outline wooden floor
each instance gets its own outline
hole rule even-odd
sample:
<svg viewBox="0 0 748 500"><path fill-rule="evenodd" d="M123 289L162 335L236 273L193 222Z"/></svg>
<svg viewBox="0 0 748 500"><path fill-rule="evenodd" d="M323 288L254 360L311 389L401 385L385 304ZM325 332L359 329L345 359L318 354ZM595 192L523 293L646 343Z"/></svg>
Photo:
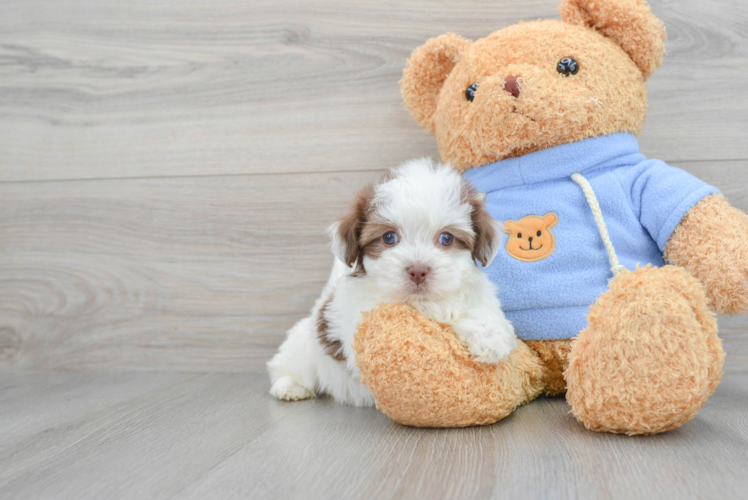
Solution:
<svg viewBox="0 0 748 500"><path fill-rule="evenodd" d="M268 397L263 376L253 374L83 373L5 373L0 379L0 498L116 499L123 498L353 499L362 498L435 499L441 498L562 499L745 499L748 483L748 374L729 374L701 413L680 429L660 436L635 438L585 431L570 414L563 398L539 399L493 426L446 430L418 429L397 425L376 410L345 407L328 400L281 403Z"/></svg>
<svg viewBox="0 0 748 500"><path fill-rule="evenodd" d="M718 319L726 352L726 379L697 419L677 431L648 439L592 434L574 422L563 399L537 401L492 427L444 431L406 429L376 411L342 407L325 400L286 404L270 399L264 367L288 328L308 311L323 285L332 259L325 231L357 189L405 159L437 155L435 141L413 122L401 105L397 82L408 54L428 38L451 30L474 39L522 19L557 18L557 0L359 0L256 0L151 0L143 3L108 0L5 0L0 11L0 498L490 498L746 498L748 461L748 316ZM648 80L650 112L639 142L644 153L691 172L721 189L737 207L748 211L748 2L741 0L653 0L651 5L668 29L668 52L662 69Z"/></svg>

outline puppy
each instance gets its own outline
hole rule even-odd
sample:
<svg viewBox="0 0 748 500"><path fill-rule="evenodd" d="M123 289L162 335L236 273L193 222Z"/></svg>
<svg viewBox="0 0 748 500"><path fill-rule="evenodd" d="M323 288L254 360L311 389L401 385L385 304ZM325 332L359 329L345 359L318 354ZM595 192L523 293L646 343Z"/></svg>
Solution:
<svg viewBox="0 0 748 500"><path fill-rule="evenodd" d="M336 260L330 277L310 316L295 325L268 366L272 386L270 391L277 399L298 400L325 393L341 402L357 406L372 406L375 400L367 387L362 384L352 345L362 313L373 309L380 303L403 302L411 305L431 319L450 325L478 362L497 363L506 358L516 346L515 331L502 312L495 288L475 262L488 266L499 248L500 238L493 219L484 210L482 201L457 172L448 165L435 164L426 159L412 161L388 173L382 181L361 190L351 212L330 228Z"/></svg>

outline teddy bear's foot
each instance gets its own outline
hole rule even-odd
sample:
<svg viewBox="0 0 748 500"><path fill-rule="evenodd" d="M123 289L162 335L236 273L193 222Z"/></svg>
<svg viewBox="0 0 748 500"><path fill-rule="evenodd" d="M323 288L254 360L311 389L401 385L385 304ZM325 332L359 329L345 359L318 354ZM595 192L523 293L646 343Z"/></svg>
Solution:
<svg viewBox="0 0 748 500"><path fill-rule="evenodd" d="M652 268L648 266L618 276L608 291L601 295L590 309L588 325L573 342L568 367L564 374L567 385L567 399L576 418L591 430L630 434L654 434L676 428L692 418L705 403L720 381L724 355L717 333L716 319L707 307L707 300L702 286L682 268L671 266Z"/></svg>
<svg viewBox="0 0 748 500"><path fill-rule="evenodd" d="M516 407L537 397L544 388L543 370L536 354L520 341L507 360L494 365L476 362L448 325L436 323L409 306L401 304L387 304L365 314L355 338L356 361L364 381L374 395L378 408L392 419L402 424L420 427L460 427L493 423L510 414Z"/></svg>

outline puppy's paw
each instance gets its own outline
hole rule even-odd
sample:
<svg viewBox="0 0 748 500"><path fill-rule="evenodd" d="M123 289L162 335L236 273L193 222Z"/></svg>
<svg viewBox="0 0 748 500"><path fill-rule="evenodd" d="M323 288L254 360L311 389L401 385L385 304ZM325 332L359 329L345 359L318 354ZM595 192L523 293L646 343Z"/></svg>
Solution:
<svg viewBox="0 0 748 500"><path fill-rule="evenodd" d="M295 382L291 376L286 375L279 378L271 387L270 392L273 396L280 400L293 401L301 400L315 397L315 393L311 391Z"/></svg>
<svg viewBox="0 0 748 500"><path fill-rule="evenodd" d="M473 341L468 346L470 353L474 355L477 362L489 364L497 364L507 359L516 346L516 340L512 339L508 341L504 339L495 339L492 341Z"/></svg>
<svg viewBox="0 0 748 500"><path fill-rule="evenodd" d="M511 353L518 345L511 325L502 325L490 324L477 320L467 320L460 323L459 327L455 326L455 330L467 346L470 353L474 356L476 361L489 364L496 364L508 358Z"/></svg>

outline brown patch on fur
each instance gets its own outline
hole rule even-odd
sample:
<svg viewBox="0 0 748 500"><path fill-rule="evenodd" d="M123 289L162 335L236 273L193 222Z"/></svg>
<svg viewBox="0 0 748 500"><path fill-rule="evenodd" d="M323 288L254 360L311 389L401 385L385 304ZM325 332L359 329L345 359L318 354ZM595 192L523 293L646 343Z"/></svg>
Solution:
<svg viewBox="0 0 748 500"><path fill-rule="evenodd" d="M384 243L381 238L373 240L369 243L362 247L362 251L363 255L371 259L375 260L379 258L383 251L388 247Z"/></svg>
<svg viewBox="0 0 748 500"><path fill-rule="evenodd" d="M332 294L320 309L317 321L317 337L326 354L330 356L337 361L344 362L346 359L343 349L343 343L339 340L331 340L328 336L328 323L325 317L325 313L334 296Z"/></svg>
<svg viewBox="0 0 748 500"><path fill-rule="evenodd" d="M376 260L388 246L384 244L383 237L386 233L391 232L397 233L397 229L390 224L373 221L368 221L364 226L359 241L362 255Z"/></svg>
<svg viewBox="0 0 748 500"><path fill-rule="evenodd" d="M440 232L447 232L453 235L454 239L453 247L455 247L473 252L475 245L475 240L476 238L474 233L469 231L465 231L461 229L451 227L447 227Z"/></svg>
<svg viewBox="0 0 748 500"><path fill-rule="evenodd" d="M562 340L528 341L525 342L530 349L535 352L540 359L543 369L543 381L545 386L544 391L546 395L550 396L563 395L566 391L566 383L562 374L568 366L568 359L572 343L572 339L564 339Z"/></svg>
<svg viewBox="0 0 748 500"><path fill-rule="evenodd" d="M712 195L705 198L691 208L675 230L665 248L665 258L670 263L684 268L701 282L712 305L719 313L728 314L744 313L748 308L748 216L730 205L727 199L722 195Z"/></svg>
<svg viewBox="0 0 748 500"><path fill-rule="evenodd" d="M350 276L357 277L362 276L366 274L366 272L365 268L363 264L363 257L360 257L356 264L356 266L354 270L350 275Z"/></svg>
<svg viewBox="0 0 748 500"><path fill-rule="evenodd" d="M356 264L356 268L352 275L356 276L365 274L365 270L363 266L363 254L360 240L363 229L370 217L373 208L371 203L375 193L375 184L370 184L361 190L357 195L350 212L341 218L338 229L338 233L341 239L345 244L346 248L345 257L345 263L349 266Z"/></svg>
<svg viewBox="0 0 748 500"><path fill-rule="evenodd" d="M473 256L485 266L494 254L499 241L499 233L495 226L496 222L488 213L485 209L484 201L479 196L477 190L464 185L462 194L463 200L468 202L472 206L471 217L474 234Z"/></svg>
<svg viewBox="0 0 748 500"><path fill-rule="evenodd" d="M376 186L392 180L396 176L395 172L390 170L384 174L378 182L368 185L359 192L353 204L351 211L340 220L339 233L340 239L346 243L346 264L352 267L355 263L355 268L351 275L355 277L365 275L366 271L363 262L364 256L374 259L378 258L387 247L381 239L384 234L390 231L398 232L396 228L391 224L377 220L372 203Z"/></svg>

